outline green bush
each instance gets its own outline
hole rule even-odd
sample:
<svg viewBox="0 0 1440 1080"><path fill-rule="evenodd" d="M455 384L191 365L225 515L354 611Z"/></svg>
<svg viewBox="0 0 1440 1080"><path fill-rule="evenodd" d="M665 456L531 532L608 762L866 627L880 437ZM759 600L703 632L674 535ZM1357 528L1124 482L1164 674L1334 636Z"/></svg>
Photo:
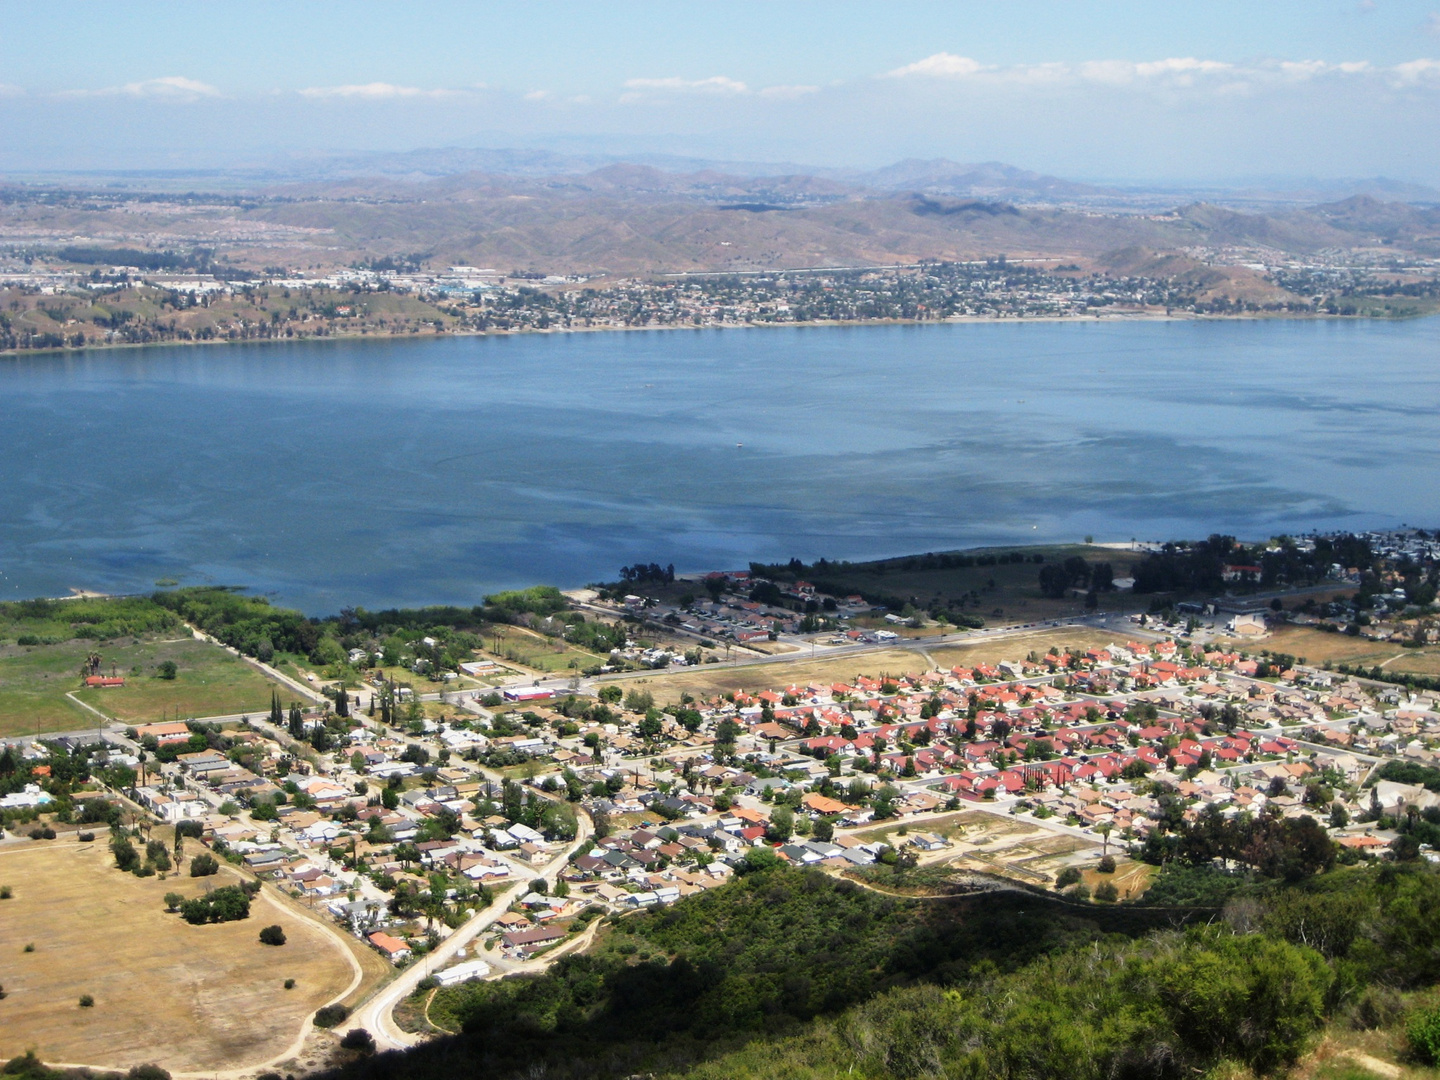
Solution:
<svg viewBox="0 0 1440 1080"><path fill-rule="evenodd" d="M373 1053L376 1047L374 1037L365 1028L353 1028L342 1037L340 1044L343 1049L364 1053Z"/></svg>
<svg viewBox="0 0 1440 1080"><path fill-rule="evenodd" d="M332 1028L343 1022L349 1016L350 1010L345 1006L339 1003L322 1007L315 1013L314 1022L317 1027L326 1028Z"/></svg>
<svg viewBox="0 0 1440 1080"><path fill-rule="evenodd" d="M1063 868L1058 874L1055 883L1056 890L1062 890L1067 888L1080 882L1082 877L1081 872L1078 868L1072 866Z"/></svg>
<svg viewBox="0 0 1440 1080"><path fill-rule="evenodd" d="M1410 1019L1406 1027L1406 1034L1411 1050L1419 1060L1428 1065L1440 1065L1440 1006L1418 1011Z"/></svg>
<svg viewBox="0 0 1440 1080"><path fill-rule="evenodd" d="M277 924L273 924L262 929L259 933L259 941L263 944L273 946L283 946L286 942L286 936L282 927Z"/></svg>
<svg viewBox="0 0 1440 1080"><path fill-rule="evenodd" d="M196 856L191 860L189 873L191 877L199 877L215 875L218 871L218 862L211 854L203 853Z"/></svg>

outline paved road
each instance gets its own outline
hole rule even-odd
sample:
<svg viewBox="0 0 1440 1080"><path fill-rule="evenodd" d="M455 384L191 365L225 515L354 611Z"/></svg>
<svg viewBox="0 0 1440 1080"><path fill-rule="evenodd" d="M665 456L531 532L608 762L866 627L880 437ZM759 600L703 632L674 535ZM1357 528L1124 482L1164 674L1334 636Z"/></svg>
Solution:
<svg viewBox="0 0 1440 1080"><path fill-rule="evenodd" d="M382 987L356 1010L348 1022L348 1028L363 1028L373 1035L379 1049L399 1049L414 1045L423 1039L400 1030L393 1020L393 1011L396 1005L410 995L427 974L441 970L456 957L456 953L492 925L508 908L513 901L529 890L531 879L517 881L495 896L493 903L459 928L424 959L416 962L399 974L397 978ZM577 808L578 836L549 862L536 870L534 877L543 877L552 884L572 853L589 838L592 828L589 816Z"/></svg>

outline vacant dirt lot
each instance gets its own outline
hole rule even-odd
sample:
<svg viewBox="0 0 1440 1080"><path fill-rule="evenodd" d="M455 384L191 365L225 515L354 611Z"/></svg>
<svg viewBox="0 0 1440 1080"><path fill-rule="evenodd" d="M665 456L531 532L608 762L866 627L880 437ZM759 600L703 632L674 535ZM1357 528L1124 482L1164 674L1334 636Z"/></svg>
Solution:
<svg viewBox="0 0 1440 1080"><path fill-rule="evenodd" d="M930 666L921 653L902 649L885 649L870 653L810 661L783 662L731 668L702 667L674 674L660 674L642 679L617 680L623 688L649 690L661 704L678 700L682 692L687 692L702 700L732 691L744 690L753 692L814 681L825 683L848 682L860 674L875 676L922 672Z"/></svg>
<svg viewBox="0 0 1440 1080"><path fill-rule="evenodd" d="M0 901L0 981L8 995L0 1005L0 1059L34 1049L43 1060L123 1068L149 1061L176 1072L209 1072L257 1065L285 1052L299 1034L305 1018L351 986L357 970L347 948L333 933L272 898L269 885L253 903L248 920L197 928L164 911L163 896L173 891L189 896L237 880L229 871L210 879L138 877L114 869L101 834L91 845L68 840L0 846L0 883L12 886L14 898ZM258 931L279 922L289 941L279 948L259 944ZM91 1009L77 1005L85 993L95 998ZM297 980L293 990L282 988L287 977Z"/></svg>
<svg viewBox="0 0 1440 1080"><path fill-rule="evenodd" d="M1064 648L1081 650L1124 642L1126 638L1121 634L1084 627L1063 627L998 638L974 637L926 650L944 668L982 663L996 663L1003 660L1023 660L1032 651L1042 655L1052 649Z"/></svg>
<svg viewBox="0 0 1440 1080"><path fill-rule="evenodd" d="M794 684L848 682L860 674L875 677L922 673L937 666L947 669L960 664L992 663L1006 659L1024 659L1031 650L1042 654L1054 647L1086 648L1124 641L1123 636L1082 627L1068 627L997 638L980 636L933 639L922 648L891 648L840 657L718 669L704 666L692 670L638 679L616 680L626 689L647 689L663 704L677 700L684 691L702 700L734 690L760 691Z"/></svg>

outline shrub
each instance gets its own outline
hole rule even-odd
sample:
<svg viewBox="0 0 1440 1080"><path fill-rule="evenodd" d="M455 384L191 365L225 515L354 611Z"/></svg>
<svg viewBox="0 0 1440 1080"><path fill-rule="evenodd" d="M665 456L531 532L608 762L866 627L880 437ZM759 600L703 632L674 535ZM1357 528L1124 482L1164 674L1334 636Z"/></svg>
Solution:
<svg viewBox="0 0 1440 1080"><path fill-rule="evenodd" d="M0 900L5 900L13 898L13 894L12 887L8 885L0 886Z"/></svg>
<svg viewBox="0 0 1440 1080"><path fill-rule="evenodd" d="M262 929L259 933L259 941L263 944L273 946L283 946L286 942L286 936L282 927L276 923Z"/></svg>
<svg viewBox="0 0 1440 1080"><path fill-rule="evenodd" d="M1411 1050L1419 1060L1428 1065L1440 1064L1440 1007L1418 1011L1410 1019L1406 1028L1406 1034Z"/></svg>
<svg viewBox="0 0 1440 1080"><path fill-rule="evenodd" d="M172 1080L170 1073L157 1065L151 1064L144 1064L132 1067L126 1075L126 1080Z"/></svg>
<svg viewBox="0 0 1440 1080"><path fill-rule="evenodd" d="M332 1028L345 1020L349 1015L350 1010L345 1006L339 1003L322 1007L315 1013L314 1022L316 1026L324 1028Z"/></svg>
<svg viewBox="0 0 1440 1080"><path fill-rule="evenodd" d="M95 834L92 832L80 832L76 834L78 842L86 843L93 842L95 838Z"/></svg>
<svg viewBox="0 0 1440 1080"><path fill-rule="evenodd" d="M1373 1030L1390 1027L1400 1021L1404 1012L1404 1004L1400 993L1392 987L1372 985L1364 990L1347 1011L1347 1018L1351 1027L1360 1030Z"/></svg>
<svg viewBox="0 0 1440 1080"><path fill-rule="evenodd" d="M1101 858L1097 864L1097 871L1106 874L1114 873L1116 869L1116 859L1112 856L1106 855Z"/></svg>
<svg viewBox="0 0 1440 1080"><path fill-rule="evenodd" d="M191 860L189 873L191 877L211 876L218 872L218 863L214 856L207 853L203 853L196 856Z"/></svg>
<svg viewBox="0 0 1440 1080"><path fill-rule="evenodd" d="M375 1041L372 1035L364 1028L354 1028L347 1032L340 1041L341 1048L362 1053L373 1053L375 1049Z"/></svg>
<svg viewBox="0 0 1440 1080"><path fill-rule="evenodd" d="M1097 902L1110 903L1114 903L1118 901L1119 897L1119 892L1116 886L1111 881L1106 881L1099 884L1094 891L1094 898Z"/></svg>
<svg viewBox="0 0 1440 1080"><path fill-rule="evenodd" d="M35 953L35 946L33 942L32 942L25 945L22 951L25 953Z"/></svg>
<svg viewBox="0 0 1440 1080"><path fill-rule="evenodd" d="M296 980L293 978L287 978L284 982L284 989L289 990L293 989L296 984Z"/></svg>
<svg viewBox="0 0 1440 1080"><path fill-rule="evenodd" d="M83 994L79 999L78 1003L81 1008L92 1008L95 1004L93 996L88 994Z"/></svg>
<svg viewBox="0 0 1440 1080"><path fill-rule="evenodd" d="M1072 866L1063 868L1056 877L1055 888L1058 890L1062 890L1080 882L1082 875L1078 868Z"/></svg>
<svg viewBox="0 0 1440 1080"><path fill-rule="evenodd" d="M164 895L164 900L168 911L173 913L179 909L180 905L184 902L185 898L182 894L175 892L169 892Z"/></svg>

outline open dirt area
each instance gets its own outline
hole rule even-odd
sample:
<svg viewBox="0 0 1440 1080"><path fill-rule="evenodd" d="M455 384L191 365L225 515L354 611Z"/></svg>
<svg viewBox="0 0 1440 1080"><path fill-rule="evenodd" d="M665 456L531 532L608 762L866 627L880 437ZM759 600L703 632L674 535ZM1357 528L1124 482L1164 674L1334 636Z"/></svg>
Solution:
<svg viewBox="0 0 1440 1080"><path fill-rule="evenodd" d="M90 845L68 840L0 846L0 884L12 886L14 898L0 901L0 981L8 995L0 1003L0 1059L32 1049L45 1061L122 1068L149 1062L176 1072L212 1072L256 1066L286 1052L314 1010L350 989L361 969L337 934L298 913L267 886L253 902L248 920L196 927L165 911L163 897L168 891L194 896L213 886L234 883L238 877L226 867L217 878L138 878L114 868L101 832ZM284 928L288 941L278 948L259 944L259 929L276 922ZM82 1008L77 1002L86 994L93 996L94 1007ZM293 990L282 987L288 977L297 980Z"/></svg>
<svg viewBox="0 0 1440 1080"><path fill-rule="evenodd" d="M1116 870L1108 875L1092 869L1082 871L1082 881L1093 892L1101 884L1107 881L1117 888L1120 900L1128 900L1140 896L1148 889L1153 878L1158 871L1158 867L1121 857L1116 859Z"/></svg>
<svg viewBox="0 0 1440 1080"><path fill-rule="evenodd" d="M1085 863L1098 852L1101 845L1076 836L1054 832L1025 819L971 809L934 818L922 818L906 822L894 821L854 834L867 841L881 839L893 845L904 842L899 830L904 827L909 835L919 832L936 834L951 842L946 849L919 855L921 866L947 866L959 870L979 871L1011 877L1032 884L1050 886L1060 869L1072 863Z"/></svg>
<svg viewBox="0 0 1440 1080"><path fill-rule="evenodd" d="M921 647L877 649L873 652L790 662L720 668L703 666L694 669L620 681L626 689L637 688L649 690L660 704L676 701L685 691L702 700L740 689L755 692L794 684L848 682L861 674L869 676L916 674L938 667L946 669L961 664L993 663L1007 659L1022 659L1032 651L1043 653L1054 647L1084 648L1124 641L1123 635L1081 627L1066 627L997 638L978 635L928 639Z"/></svg>
<svg viewBox="0 0 1440 1080"><path fill-rule="evenodd" d="M939 666L946 668L981 663L996 663L1002 660L1022 660L1032 651L1042 655L1054 648L1086 649L1124 642L1127 638L1122 634L1080 626L1067 626L1000 638L972 637L930 647L926 650Z"/></svg>
<svg viewBox="0 0 1440 1080"><path fill-rule="evenodd" d="M1440 675L1440 646L1431 645L1417 648L1391 641L1376 641L1297 626L1284 626L1276 629L1270 636L1259 643L1259 647L1304 658L1306 662L1317 665L1345 663L1367 667L1378 666L1392 674ZM1248 646L1255 649L1255 642Z"/></svg>
<svg viewBox="0 0 1440 1080"><path fill-rule="evenodd" d="M930 666L920 652L903 649L886 649L870 653L823 659L741 666L732 668L705 667L637 679L620 680L624 689L646 689L662 704L676 701L685 691L702 700L732 691L745 690L755 692L796 683L803 685L813 681L824 683L849 682L859 674L872 675L922 672Z"/></svg>

